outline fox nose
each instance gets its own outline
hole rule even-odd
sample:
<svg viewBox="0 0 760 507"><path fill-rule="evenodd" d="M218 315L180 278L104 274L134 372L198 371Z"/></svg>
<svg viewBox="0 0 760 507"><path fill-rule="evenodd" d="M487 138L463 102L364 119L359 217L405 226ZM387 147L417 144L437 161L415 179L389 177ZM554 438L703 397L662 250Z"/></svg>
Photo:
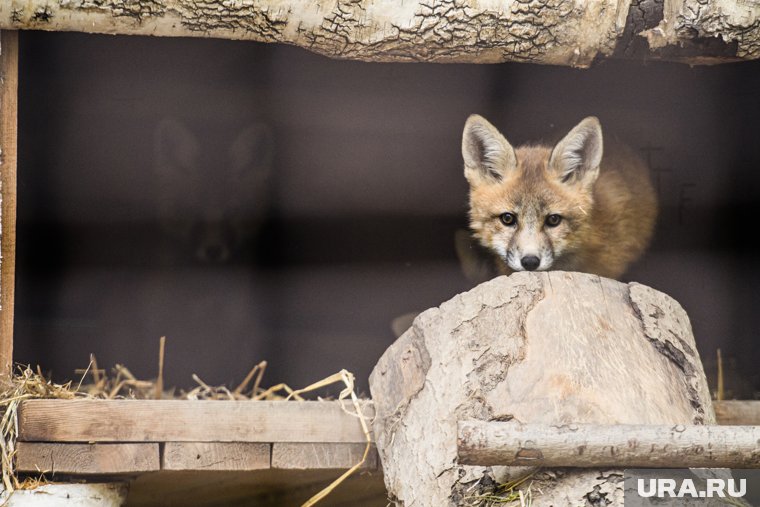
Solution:
<svg viewBox="0 0 760 507"><path fill-rule="evenodd" d="M533 271L537 269L540 264L540 260L537 256L530 255L521 258L521 264L523 268L529 271Z"/></svg>

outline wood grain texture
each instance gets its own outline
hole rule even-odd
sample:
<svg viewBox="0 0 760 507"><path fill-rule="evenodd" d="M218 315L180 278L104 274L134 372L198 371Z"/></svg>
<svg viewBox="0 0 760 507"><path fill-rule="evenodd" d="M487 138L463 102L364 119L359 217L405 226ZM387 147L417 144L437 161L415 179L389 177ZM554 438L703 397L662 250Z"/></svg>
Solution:
<svg viewBox="0 0 760 507"><path fill-rule="evenodd" d="M366 443L359 420L343 411L339 402L227 401L129 400L26 400L19 407L19 440L57 442L326 442ZM365 404L368 418L372 416L371 405Z"/></svg>
<svg viewBox="0 0 760 507"><path fill-rule="evenodd" d="M648 425L614 425L580 424L554 425L505 422L464 421L458 423L458 455L460 464L482 465L561 467L680 468L760 468L758 445L760 441L760 426Z"/></svg>
<svg viewBox="0 0 760 507"><path fill-rule="evenodd" d="M18 31L0 31L0 200L2 204L0 212L0 378L9 376L12 371L14 295L15 283L15 268L17 160L17 118L18 86Z"/></svg>
<svg viewBox="0 0 760 507"><path fill-rule="evenodd" d="M160 469L159 444L154 443L106 444L71 444L32 442L17 442L17 470L20 472L83 475L100 475L127 474L156 471Z"/></svg>
<svg viewBox="0 0 760 507"><path fill-rule="evenodd" d="M283 469L347 469L360 462L367 444L335 443L274 443L272 450L272 468ZM378 470L378 459L375 447L371 448L366 460L360 469L373 470Z"/></svg>
<svg viewBox="0 0 760 507"><path fill-rule="evenodd" d="M389 494L405 504L456 506L463 495L489 494L487 481L474 482L486 475L498 483L505 481L504 468L473 468L457 462L457 421L519 421L540 426L579 423L606 425L715 425L715 420L707 384L686 313L673 298L636 283L626 284L588 274L554 271L537 273L522 272L493 279L418 315L412 327L385 352L370 376L370 387L377 414L372 424ZM585 505L589 492L599 488L613 506L622 503L624 488L609 478L621 474L613 460L611 469L572 469L557 475L534 492L533 505Z"/></svg>
<svg viewBox="0 0 760 507"><path fill-rule="evenodd" d="M727 401L713 401L716 418L719 425L760 425L760 400L731 400Z"/></svg>
<svg viewBox="0 0 760 507"><path fill-rule="evenodd" d="M245 442L241 443L221 442L167 442L164 446L164 450L162 458L162 469L167 470L187 471L196 470L245 471L266 469L270 467L271 453L271 445L264 443L255 443Z"/></svg>

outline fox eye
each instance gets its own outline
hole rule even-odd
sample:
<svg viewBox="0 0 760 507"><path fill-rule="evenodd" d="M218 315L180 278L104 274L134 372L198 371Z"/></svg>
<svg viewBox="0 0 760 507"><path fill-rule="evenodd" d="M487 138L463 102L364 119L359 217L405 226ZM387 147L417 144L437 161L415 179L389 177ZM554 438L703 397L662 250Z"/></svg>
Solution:
<svg viewBox="0 0 760 507"><path fill-rule="evenodd" d="M551 214L546 217L545 222L547 226L551 227L555 227L559 225L562 220L561 216L557 214Z"/></svg>
<svg viewBox="0 0 760 507"><path fill-rule="evenodd" d="M517 218L515 214L507 212L500 214L499 218L502 223L507 226L513 226L517 223Z"/></svg>

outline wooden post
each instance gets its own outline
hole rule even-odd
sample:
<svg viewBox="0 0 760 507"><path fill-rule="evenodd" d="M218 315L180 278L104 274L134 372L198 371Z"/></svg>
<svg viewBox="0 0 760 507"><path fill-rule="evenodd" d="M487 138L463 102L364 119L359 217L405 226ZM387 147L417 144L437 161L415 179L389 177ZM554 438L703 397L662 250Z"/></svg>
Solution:
<svg viewBox="0 0 760 507"><path fill-rule="evenodd" d="M470 465L484 465L567 467L684 468L760 468L760 426L650 425L623 425L569 424L565 425L523 424L514 421L506 422L460 421L458 425L458 454L460 463Z"/></svg>
<svg viewBox="0 0 760 507"><path fill-rule="evenodd" d="M1 31L0 36L0 199L2 205L0 212L0 371L0 379L9 377L12 371L15 271L16 209L17 139L18 50L18 31Z"/></svg>

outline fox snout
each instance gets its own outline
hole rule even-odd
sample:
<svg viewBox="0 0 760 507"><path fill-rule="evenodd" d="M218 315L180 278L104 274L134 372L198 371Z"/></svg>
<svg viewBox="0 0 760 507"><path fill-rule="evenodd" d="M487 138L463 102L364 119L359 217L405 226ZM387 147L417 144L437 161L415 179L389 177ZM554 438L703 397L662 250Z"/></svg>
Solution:
<svg viewBox="0 0 760 507"><path fill-rule="evenodd" d="M513 235L512 240L506 251L505 261L510 268L515 271L541 271L551 269L554 262L554 256L552 250L547 241L543 240L540 233L533 231L520 231Z"/></svg>

